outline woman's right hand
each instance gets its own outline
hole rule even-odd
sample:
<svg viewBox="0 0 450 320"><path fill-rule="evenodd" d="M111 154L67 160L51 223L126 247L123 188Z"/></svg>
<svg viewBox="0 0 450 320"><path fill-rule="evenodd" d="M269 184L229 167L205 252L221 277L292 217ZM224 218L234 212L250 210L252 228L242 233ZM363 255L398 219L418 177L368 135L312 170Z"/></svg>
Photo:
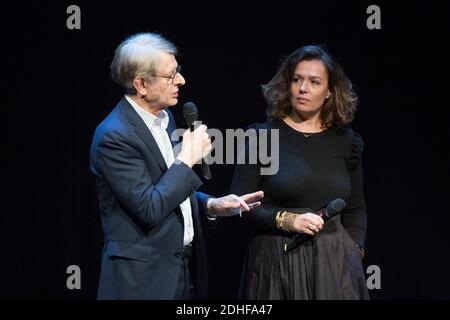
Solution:
<svg viewBox="0 0 450 320"><path fill-rule="evenodd" d="M324 223L323 219L319 216L313 213L307 213L301 214L295 214L295 219L293 225L294 231L300 233L304 233L313 236L319 232L323 227Z"/></svg>

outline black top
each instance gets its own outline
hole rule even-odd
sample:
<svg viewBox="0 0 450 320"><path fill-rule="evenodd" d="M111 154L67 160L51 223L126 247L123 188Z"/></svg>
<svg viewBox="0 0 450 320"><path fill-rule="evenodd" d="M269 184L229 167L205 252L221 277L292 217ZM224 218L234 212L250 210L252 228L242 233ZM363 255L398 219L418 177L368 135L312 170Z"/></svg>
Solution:
<svg viewBox="0 0 450 320"><path fill-rule="evenodd" d="M304 134L293 129L282 120L275 120L251 126L260 132L261 129L279 129L279 171L273 175L261 175L262 164L237 164L232 185L232 192L236 194L243 194L260 190L264 191L263 205L244 217L255 230L266 233L276 232L275 221L276 212L281 208L309 208L313 210L318 210L325 207L336 198L341 198L345 200L347 205L341 215L342 224L353 239L358 245L363 246L365 238L367 221L366 208L363 191L361 156L363 148L363 141L360 135L348 128L339 130L331 129L305 137ZM273 154L276 150L276 146L270 144L270 138L267 147ZM258 148L262 149L261 138L258 143ZM249 147L247 142L246 149L246 155Z"/></svg>

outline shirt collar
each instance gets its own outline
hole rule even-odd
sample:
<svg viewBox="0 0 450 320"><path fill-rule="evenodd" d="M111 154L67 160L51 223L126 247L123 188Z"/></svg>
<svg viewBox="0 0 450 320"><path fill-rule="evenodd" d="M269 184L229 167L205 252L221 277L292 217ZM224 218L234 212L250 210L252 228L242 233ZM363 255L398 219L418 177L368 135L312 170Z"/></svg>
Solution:
<svg viewBox="0 0 450 320"><path fill-rule="evenodd" d="M136 102L127 95L125 95L125 97L138 114L143 120L149 128L160 125L163 129L167 129L169 121L169 117L167 111L163 110L156 116L138 105Z"/></svg>

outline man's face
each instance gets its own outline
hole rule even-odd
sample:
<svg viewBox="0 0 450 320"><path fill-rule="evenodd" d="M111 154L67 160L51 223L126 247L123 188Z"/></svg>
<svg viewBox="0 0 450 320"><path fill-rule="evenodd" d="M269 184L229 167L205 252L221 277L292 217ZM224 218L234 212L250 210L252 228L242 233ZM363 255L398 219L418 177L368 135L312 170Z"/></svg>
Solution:
<svg viewBox="0 0 450 320"><path fill-rule="evenodd" d="M145 101L158 109L163 109L167 107L173 106L178 103L178 95L179 87L185 84L185 79L177 70L178 64L173 54L162 52L159 59L154 77L151 83L147 83L147 92L144 98Z"/></svg>

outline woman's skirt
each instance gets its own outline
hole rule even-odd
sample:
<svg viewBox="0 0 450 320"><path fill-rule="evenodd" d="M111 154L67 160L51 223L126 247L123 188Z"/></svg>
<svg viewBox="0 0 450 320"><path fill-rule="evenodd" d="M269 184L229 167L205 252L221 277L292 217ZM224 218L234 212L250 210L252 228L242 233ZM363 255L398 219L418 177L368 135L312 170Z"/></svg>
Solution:
<svg viewBox="0 0 450 320"><path fill-rule="evenodd" d="M307 299L369 299L369 296L359 250L354 242L342 225L338 216L329 220L315 237L309 239L290 251L284 252L284 245L292 238L274 235L258 235L250 241L246 259L246 264L241 292L244 299L256 299L260 300L273 299L294 299L298 300Z"/></svg>

